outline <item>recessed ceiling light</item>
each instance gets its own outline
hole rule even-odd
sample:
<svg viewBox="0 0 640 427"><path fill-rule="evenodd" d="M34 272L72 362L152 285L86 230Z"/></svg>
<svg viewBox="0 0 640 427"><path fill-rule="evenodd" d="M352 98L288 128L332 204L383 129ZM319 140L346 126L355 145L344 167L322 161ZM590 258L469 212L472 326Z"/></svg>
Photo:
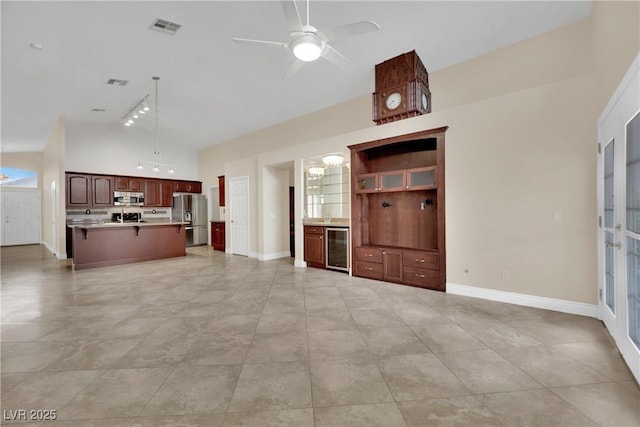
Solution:
<svg viewBox="0 0 640 427"><path fill-rule="evenodd" d="M43 48L44 47L40 44L33 42L28 45L33 49L38 50L42 50Z"/></svg>

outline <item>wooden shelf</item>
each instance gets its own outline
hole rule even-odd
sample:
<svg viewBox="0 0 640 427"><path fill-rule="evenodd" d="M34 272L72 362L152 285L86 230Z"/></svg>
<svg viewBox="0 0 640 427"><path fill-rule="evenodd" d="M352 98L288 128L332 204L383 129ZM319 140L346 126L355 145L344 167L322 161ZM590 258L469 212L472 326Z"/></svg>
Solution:
<svg viewBox="0 0 640 427"><path fill-rule="evenodd" d="M426 131L358 144L349 147L351 151L351 178L352 258L354 262L353 275L445 291L446 282L445 215L444 135L447 128L439 128Z"/></svg>

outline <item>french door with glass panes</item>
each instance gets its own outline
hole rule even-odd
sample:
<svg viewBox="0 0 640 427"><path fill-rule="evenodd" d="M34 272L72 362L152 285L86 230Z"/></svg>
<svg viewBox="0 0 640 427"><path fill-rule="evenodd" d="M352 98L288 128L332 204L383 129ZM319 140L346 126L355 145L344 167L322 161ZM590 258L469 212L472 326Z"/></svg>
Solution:
<svg viewBox="0 0 640 427"><path fill-rule="evenodd" d="M632 64L598 121L598 141L599 145L598 166L598 248L599 304L601 317L636 379L640 382L640 72L640 54Z"/></svg>

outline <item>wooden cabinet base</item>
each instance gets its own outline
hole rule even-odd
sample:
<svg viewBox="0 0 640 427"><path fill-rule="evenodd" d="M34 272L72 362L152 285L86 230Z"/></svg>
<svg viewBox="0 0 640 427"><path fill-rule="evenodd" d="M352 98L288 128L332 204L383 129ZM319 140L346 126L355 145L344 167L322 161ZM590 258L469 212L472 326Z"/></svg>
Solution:
<svg viewBox="0 0 640 427"><path fill-rule="evenodd" d="M377 246L364 246L354 248L354 264L353 275L373 279L442 291L446 291L446 282L440 272L440 258L437 251L417 251L413 249L376 247Z"/></svg>
<svg viewBox="0 0 640 427"><path fill-rule="evenodd" d="M175 224L152 226L148 225L142 226L102 227L73 228L72 236L73 242L73 269L76 270L124 264L175 257L186 256L185 243L185 229L183 225Z"/></svg>
<svg viewBox="0 0 640 427"><path fill-rule="evenodd" d="M214 250L225 251L225 222L211 221L211 243Z"/></svg>

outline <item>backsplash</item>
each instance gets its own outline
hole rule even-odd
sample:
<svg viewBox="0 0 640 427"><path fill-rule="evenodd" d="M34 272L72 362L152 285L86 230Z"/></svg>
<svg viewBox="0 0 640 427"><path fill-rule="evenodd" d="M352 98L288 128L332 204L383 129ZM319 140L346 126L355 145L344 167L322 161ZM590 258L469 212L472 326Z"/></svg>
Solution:
<svg viewBox="0 0 640 427"><path fill-rule="evenodd" d="M81 222L110 222L112 218L112 213L139 213L144 220L167 220L171 218L171 208L155 208L133 207L112 207L114 208L78 209L66 209L66 223Z"/></svg>

